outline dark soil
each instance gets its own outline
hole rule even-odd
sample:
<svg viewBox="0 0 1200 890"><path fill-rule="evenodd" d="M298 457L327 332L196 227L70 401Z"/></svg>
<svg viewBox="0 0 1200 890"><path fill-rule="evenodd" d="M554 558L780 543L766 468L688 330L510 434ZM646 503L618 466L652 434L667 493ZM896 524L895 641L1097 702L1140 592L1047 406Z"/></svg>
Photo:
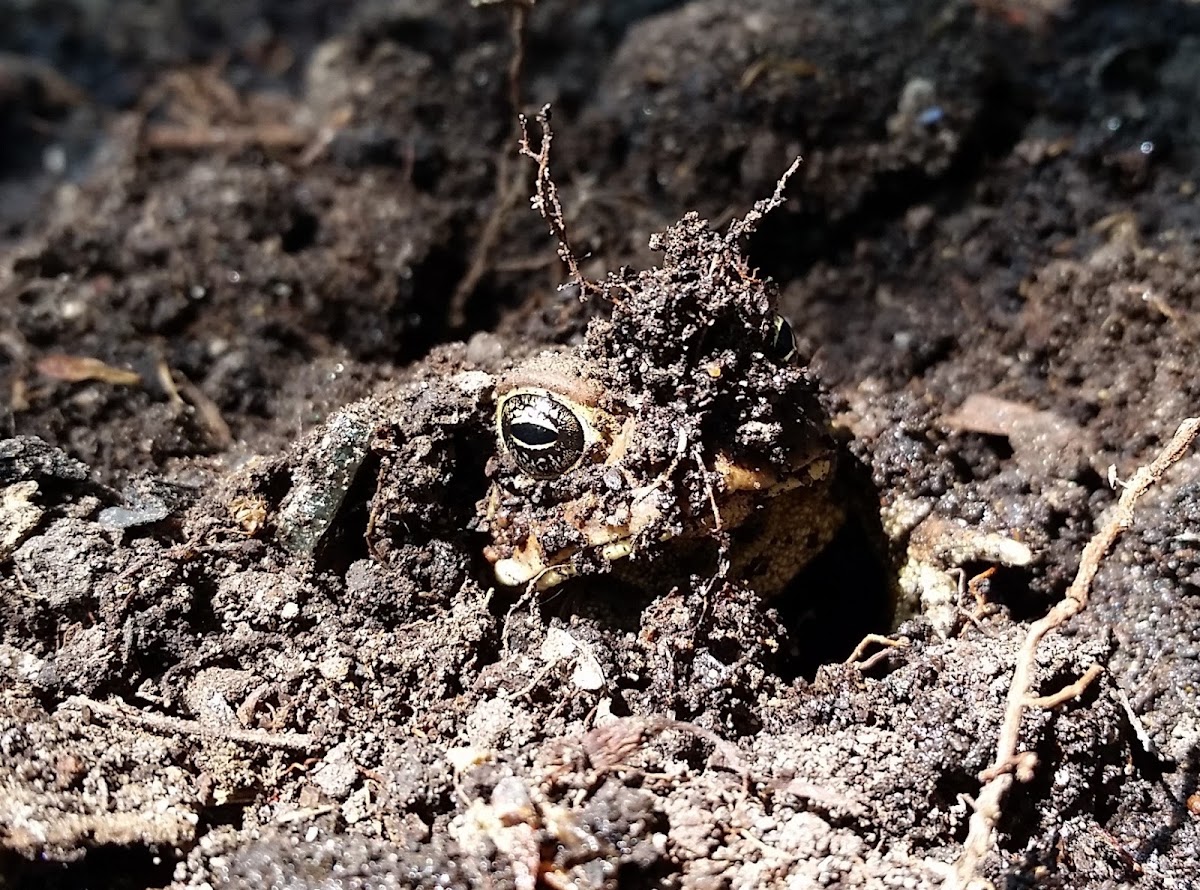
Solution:
<svg viewBox="0 0 1200 890"><path fill-rule="evenodd" d="M1073 579L1082 548L1115 500L1108 468L1127 478L1200 406L1200 5L1184 0L1129 2L754 0L539 2L529 12L520 110L554 106L553 172L584 287L561 266L545 221L527 209L536 165L517 157L509 6L416 0L196 3L0 0L0 436L0 695L0 887L937 887L957 856L996 741L1017 646ZM1106 670L1077 700L1028 713L1021 736L1038 767L1011 791L983 877L998 887L1193 887L1200 880L1200 460L1189 455L1152 491L1097 577L1087 610L1039 650L1037 692L1051 694L1098 663ZM504 528L547 530L574 548L566 501L605 485L604 510L634 509L610 474L586 463L498 521L486 499L515 472L497 452L495 380L543 350L590 367L606 408L640 417L627 466L660 484L663 503L627 566L581 555L578 576L535 596L497 586L490 563L514 550ZM782 475L836 446L839 479L780 536L767 520L723 527L705 455L728 450ZM747 564L776 565L835 532L813 516L847 517L833 541L776 597ZM728 236L799 154L805 158L777 207L744 238ZM792 321L802 361L775 366L767 355L776 309ZM865 665L842 663L864 634L894 631L907 642Z"/></svg>

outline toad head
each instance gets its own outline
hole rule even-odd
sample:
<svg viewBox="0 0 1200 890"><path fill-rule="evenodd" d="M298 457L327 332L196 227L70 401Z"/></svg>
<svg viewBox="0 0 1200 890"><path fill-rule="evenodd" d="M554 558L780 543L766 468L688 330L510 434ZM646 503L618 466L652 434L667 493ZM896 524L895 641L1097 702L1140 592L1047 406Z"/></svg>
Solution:
<svg viewBox="0 0 1200 890"><path fill-rule="evenodd" d="M580 345L542 353L501 376L495 389L497 452L488 467L490 489L478 508L481 526L493 539L485 551L500 584L548 589L574 576L616 570L637 580L661 576L662 566L687 568L704 564L746 579L766 595L779 589L830 540L842 517L827 497L835 461L815 378L799 362L791 328L776 311L774 286L753 274L738 251L738 229L719 236L691 213L651 243L666 255L659 269L611 276L604 286L612 308L609 318L592 320Z"/></svg>

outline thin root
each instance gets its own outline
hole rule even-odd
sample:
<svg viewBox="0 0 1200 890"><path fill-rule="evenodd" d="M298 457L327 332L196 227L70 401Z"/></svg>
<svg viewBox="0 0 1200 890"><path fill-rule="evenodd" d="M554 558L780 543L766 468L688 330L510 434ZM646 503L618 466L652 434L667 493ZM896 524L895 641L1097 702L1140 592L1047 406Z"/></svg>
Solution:
<svg viewBox="0 0 1200 890"><path fill-rule="evenodd" d="M1039 644L1049 632L1060 627L1084 609L1087 604L1092 584L1101 562L1121 533L1132 525L1133 506L1191 448L1200 432L1200 417L1184 420L1169 443L1151 463L1140 467L1126 486L1117 504L1084 549L1077 574L1063 599L1045 616L1030 627L1016 660L993 765L981 775L984 785L979 793L964 848L943 885L950 890L965 890L980 883L979 867L993 845L996 827L1003 813L1003 802L1013 782L1014 766L1018 780L1033 772L1027 761L1022 763L1017 751L1022 720L1030 701L1029 690L1032 684Z"/></svg>
<svg viewBox="0 0 1200 890"><path fill-rule="evenodd" d="M853 665L865 670L879 661L881 656L885 656L889 649L897 649L908 648L909 640L903 637L896 639L873 633L865 636L843 663L847 665ZM882 651L877 653L864 661L863 656L872 645L878 645L886 648Z"/></svg>
<svg viewBox="0 0 1200 890"><path fill-rule="evenodd" d="M1024 703L1026 707L1047 709L1054 708L1066 702L1080 697L1097 677L1103 672L1103 666L1094 663L1077 681L1068 685L1057 692L1049 695L1036 697L1027 697Z"/></svg>
<svg viewBox="0 0 1200 890"><path fill-rule="evenodd" d="M312 750L316 745L314 738L307 734L284 732L269 732L258 730L206 725L196 721L144 712L123 703L116 705L101 702L82 696L72 696L63 703L63 707L87 711L100 716L123 721L162 733L199 737L203 739L236 742L253 746L280 748L305 751Z"/></svg>

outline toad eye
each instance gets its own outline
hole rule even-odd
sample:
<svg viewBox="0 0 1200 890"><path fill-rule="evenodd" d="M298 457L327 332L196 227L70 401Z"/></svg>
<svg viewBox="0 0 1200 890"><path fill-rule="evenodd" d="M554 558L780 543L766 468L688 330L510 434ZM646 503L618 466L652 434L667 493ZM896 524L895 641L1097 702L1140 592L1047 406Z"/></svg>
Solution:
<svg viewBox="0 0 1200 890"><path fill-rule="evenodd" d="M774 318L769 348L769 354L778 361L786 363L794 362L798 354L798 348L794 332L790 323L782 315L776 314Z"/></svg>
<svg viewBox="0 0 1200 890"><path fill-rule="evenodd" d="M504 397L498 407L497 422L500 441L522 471L535 478L552 478L567 472L580 462L589 438L585 428L586 420L568 401L545 390L518 390Z"/></svg>

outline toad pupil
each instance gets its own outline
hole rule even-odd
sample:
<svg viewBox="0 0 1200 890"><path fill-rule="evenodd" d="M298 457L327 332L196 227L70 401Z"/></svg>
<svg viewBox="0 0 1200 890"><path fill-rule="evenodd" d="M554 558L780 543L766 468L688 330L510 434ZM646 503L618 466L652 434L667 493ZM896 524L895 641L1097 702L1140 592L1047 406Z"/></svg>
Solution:
<svg viewBox="0 0 1200 890"><path fill-rule="evenodd" d="M582 457L585 444L585 435L581 421L569 405L547 392L518 391L511 394L502 401L499 411L499 431L502 442L522 471L537 478L550 478L561 474L572 468Z"/></svg>

